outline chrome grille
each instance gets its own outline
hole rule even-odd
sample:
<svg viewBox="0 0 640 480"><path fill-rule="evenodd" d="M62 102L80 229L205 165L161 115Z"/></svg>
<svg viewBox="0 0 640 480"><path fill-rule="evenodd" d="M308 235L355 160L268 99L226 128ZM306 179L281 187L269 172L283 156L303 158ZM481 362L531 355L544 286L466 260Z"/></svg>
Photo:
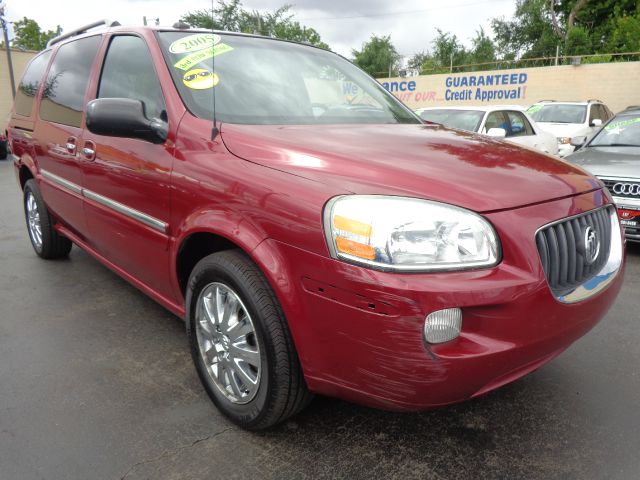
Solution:
<svg viewBox="0 0 640 480"><path fill-rule="evenodd" d="M628 180L605 178L600 178L612 196L623 198L631 198L640 200L640 180Z"/></svg>
<svg viewBox="0 0 640 480"><path fill-rule="evenodd" d="M586 282L598 274L607 261L611 245L611 215L616 213L611 205L566 219L542 228L536 235L536 241L543 268L549 285L553 293L558 297L565 295ZM589 229L594 232L600 243L600 249L595 259L589 261L585 243L585 234Z"/></svg>

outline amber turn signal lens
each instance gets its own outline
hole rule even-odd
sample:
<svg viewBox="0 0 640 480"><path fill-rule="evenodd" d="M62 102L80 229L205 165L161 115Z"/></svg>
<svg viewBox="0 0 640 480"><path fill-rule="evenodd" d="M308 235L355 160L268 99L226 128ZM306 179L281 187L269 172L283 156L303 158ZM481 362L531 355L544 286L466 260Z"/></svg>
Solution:
<svg viewBox="0 0 640 480"><path fill-rule="evenodd" d="M341 237L336 237L336 246L338 250L342 253L355 256L363 259L370 260L375 260L375 249L371 245L367 245L351 240Z"/></svg>
<svg viewBox="0 0 640 480"><path fill-rule="evenodd" d="M350 233L355 235L359 235L368 238L371 236L372 226L369 224L354 220L338 215L336 215L333 220L334 226L335 229Z"/></svg>

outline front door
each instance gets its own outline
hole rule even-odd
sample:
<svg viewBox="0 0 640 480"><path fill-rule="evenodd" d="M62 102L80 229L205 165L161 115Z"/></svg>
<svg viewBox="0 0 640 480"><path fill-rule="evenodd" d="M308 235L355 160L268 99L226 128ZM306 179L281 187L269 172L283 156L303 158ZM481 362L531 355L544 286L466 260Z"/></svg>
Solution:
<svg viewBox="0 0 640 480"><path fill-rule="evenodd" d="M139 280L162 296L170 298L173 293L169 285L169 262L168 243L170 212L170 179L173 157L168 146L138 139L120 138L94 134L85 129L82 143L79 147L84 160L84 187L86 223L91 232L90 244L105 258ZM148 119L156 118L166 122L168 118L162 91L147 45L141 37L130 35L119 35L111 37L106 53L97 90L96 98L125 98L142 100Z"/></svg>

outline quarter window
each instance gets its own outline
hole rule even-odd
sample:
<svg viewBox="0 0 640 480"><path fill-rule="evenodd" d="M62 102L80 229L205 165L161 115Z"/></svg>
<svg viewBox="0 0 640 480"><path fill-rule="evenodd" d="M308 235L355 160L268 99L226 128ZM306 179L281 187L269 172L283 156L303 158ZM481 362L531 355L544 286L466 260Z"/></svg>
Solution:
<svg viewBox="0 0 640 480"><path fill-rule="evenodd" d="M34 100L42 80L43 75L51 54L50 50L35 57L29 65L24 74L16 92L15 103L15 112L20 115L27 116L31 115Z"/></svg>
<svg viewBox="0 0 640 480"><path fill-rule="evenodd" d="M75 127L81 127L86 91L92 66L101 40L101 36L92 36L67 43L61 46L57 51L45 82L40 110L40 117L45 120Z"/></svg>
<svg viewBox="0 0 640 480"><path fill-rule="evenodd" d="M112 40L104 62L98 94L98 98L126 98L142 101L148 119L156 118L166 120L165 105L161 89L148 48L143 40L136 36L116 36Z"/></svg>

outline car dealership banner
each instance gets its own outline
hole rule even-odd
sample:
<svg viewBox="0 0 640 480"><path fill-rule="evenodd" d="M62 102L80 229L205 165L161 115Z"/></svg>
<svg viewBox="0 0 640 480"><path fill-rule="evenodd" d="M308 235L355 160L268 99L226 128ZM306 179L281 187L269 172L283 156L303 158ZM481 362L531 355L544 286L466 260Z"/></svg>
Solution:
<svg viewBox="0 0 640 480"><path fill-rule="evenodd" d="M529 105L540 100L578 101L596 98L602 100L615 112L623 109L628 105L640 103L640 95L633 79L640 78L640 62L626 62L549 67L431 75L399 78L383 78L378 80L383 86L412 109L435 106L447 106L509 104Z"/></svg>

